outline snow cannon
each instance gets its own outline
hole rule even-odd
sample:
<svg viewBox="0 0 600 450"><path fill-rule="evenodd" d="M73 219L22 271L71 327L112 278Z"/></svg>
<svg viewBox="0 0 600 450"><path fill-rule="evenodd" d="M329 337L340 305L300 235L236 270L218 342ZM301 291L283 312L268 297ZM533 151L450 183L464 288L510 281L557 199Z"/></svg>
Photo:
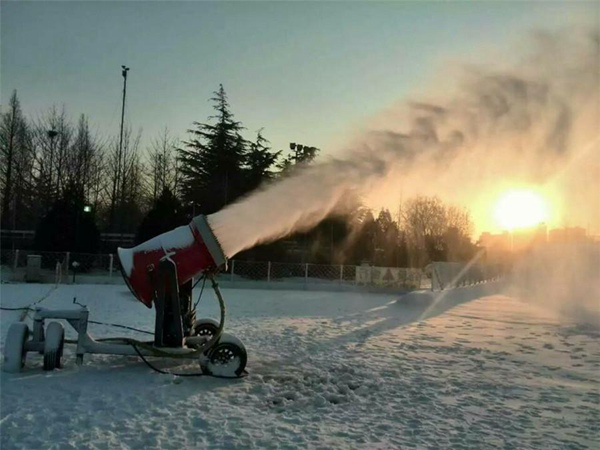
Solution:
<svg viewBox="0 0 600 450"><path fill-rule="evenodd" d="M127 249L118 248L118 256L123 277L134 296L150 309L155 295L156 278L160 262L164 260L171 260L175 269L175 281L177 286L181 286L202 273L214 273L226 265L226 257L205 216L200 215L193 218L189 225L179 227L155 237L135 247Z"/></svg>
<svg viewBox="0 0 600 450"><path fill-rule="evenodd" d="M22 322L15 322L10 326L5 343L3 371L18 372L25 366L26 353L31 352L42 353L44 357L44 371L62 367L63 346L68 343L76 343L76 361L78 365L83 364L84 353L130 355L137 355L151 368L161 373L180 374L158 369L145 359L146 356L198 359L202 371L197 373L184 372L183 376L204 375L228 378L238 378L246 375L247 352L242 340L224 331L225 317L225 304L216 279L219 269L226 265L226 257L205 216L201 215L193 218L189 225L176 228L129 249L118 248L118 256L123 276L133 295L149 308L155 307L154 342L125 338L108 338L95 340L87 331L89 312L86 306L76 302L78 309L56 310L36 307L33 319L33 328ZM197 277L210 280L219 304L220 321L209 318L195 319L200 296L194 305L192 300L193 280ZM55 320L45 325L49 319L59 319L67 321L78 335L77 341L65 341L64 324Z"/></svg>

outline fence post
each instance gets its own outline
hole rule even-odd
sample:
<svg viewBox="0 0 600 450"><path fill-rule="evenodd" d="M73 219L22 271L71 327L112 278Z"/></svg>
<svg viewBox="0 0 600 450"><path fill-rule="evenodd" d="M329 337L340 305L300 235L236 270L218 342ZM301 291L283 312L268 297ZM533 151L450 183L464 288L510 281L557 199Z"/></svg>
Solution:
<svg viewBox="0 0 600 450"><path fill-rule="evenodd" d="M60 284L62 276L62 274L61 269L62 269L61 265L59 261L56 261L55 272L55 284L57 287L59 283Z"/></svg>
<svg viewBox="0 0 600 450"><path fill-rule="evenodd" d="M65 271L67 283L68 283L69 278L70 262L70 252L66 252L65 261Z"/></svg>
<svg viewBox="0 0 600 450"><path fill-rule="evenodd" d="M13 273L16 273L17 267L18 267L19 251L17 248L15 251L13 266Z"/></svg>
<svg viewBox="0 0 600 450"><path fill-rule="evenodd" d="M305 269L305 287L308 283L308 268L309 264L307 263L306 262Z"/></svg>
<svg viewBox="0 0 600 450"><path fill-rule="evenodd" d="M235 270L235 260L232 260L231 263L231 268L230 281L232 281L233 282Z"/></svg>
<svg viewBox="0 0 600 450"><path fill-rule="evenodd" d="M268 264L267 280L268 284L270 282L271 272L271 261L269 261Z"/></svg>
<svg viewBox="0 0 600 450"><path fill-rule="evenodd" d="M112 278L113 270L114 258L112 253L110 254L109 255L109 278Z"/></svg>
<svg viewBox="0 0 600 450"><path fill-rule="evenodd" d="M340 284L343 284L343 278L344 266L342 263L340 266Z"/></svg>

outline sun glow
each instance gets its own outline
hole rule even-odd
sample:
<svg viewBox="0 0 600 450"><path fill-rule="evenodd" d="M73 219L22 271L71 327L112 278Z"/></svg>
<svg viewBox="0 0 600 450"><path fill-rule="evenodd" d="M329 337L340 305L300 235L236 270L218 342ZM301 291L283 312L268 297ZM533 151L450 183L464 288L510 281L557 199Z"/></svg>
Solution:
<svg viewBox="0 0 600 450"><path fill-rule="evenodd" d="M511 190L503 194L499 199L495 206L494 217L497 225L505 229L526 228L535 226L543 222L547 222L549 217L549 209L546 201L542 195L532 190L521 189L523 190Z"/></svg>

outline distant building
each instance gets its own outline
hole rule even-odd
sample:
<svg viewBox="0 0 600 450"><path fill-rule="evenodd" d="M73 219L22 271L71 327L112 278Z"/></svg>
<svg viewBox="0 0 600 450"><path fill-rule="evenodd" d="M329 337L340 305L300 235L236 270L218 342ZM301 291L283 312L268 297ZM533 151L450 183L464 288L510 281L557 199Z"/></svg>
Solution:
<svg viewBox="0 0 600 450"><path fill-rule="evenodd" d="M481 234L478 244L485 249L488 260L502 260L512 253L517 253L548 242L548 235L546 223L540 223L537 227L533 228L516 229L510 232L506 230L500 234L493 234L486 232Z"/></svg>
<svg viewBox="0 0 600 450"><path fill-rule="evenodd" d="M511 247L511 237L508 232L504 232L500 234L492 234L488 232L483 232L480 237L479 242L480 246L490 250L508 251Z"/></svg>
<svg viewBox="0 0 600 450"><path fill-rule="evenodd" d="M555 229L550 230L549 235L549 243L563 243L584 242L588 240L588 237L585 229L580 227L565 227L561 228Z"/></svg>

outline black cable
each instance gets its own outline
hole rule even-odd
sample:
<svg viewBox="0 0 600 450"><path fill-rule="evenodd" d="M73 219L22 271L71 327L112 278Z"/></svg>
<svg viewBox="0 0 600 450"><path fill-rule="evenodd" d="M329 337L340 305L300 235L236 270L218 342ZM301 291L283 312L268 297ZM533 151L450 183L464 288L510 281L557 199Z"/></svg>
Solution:
<svg viewBox="0 0 600 450"><path fill-rule="evenodd" d="M220 375L216 375L208 373L199 372L193 373L178 373L166 371L158 368L152 365L144 356L139 350L135 344L131 343L130 344L138 355L146 365L156 372L161 374L168 375L183 377L192 377L209 376L215 378L234 379L243 377L247 374L246 370L242 376L234 376L232 377Z"/></svg>
<svg viewBox="0 0 600 450"><path fill-rule="evenodd" d="M128 326L118 324L110 323L99 322L99 321L88 320L88 323L109 326L126 329L142 333L153 335L155 333L143 330ZM20 310L29 311L35 311L35 309L29 307L13 308L0 307L0 310L13 311L22 311Z"/></svg>
<svg viewBox="0 0 600 450"><path fill-rule="evenodd" d="M49 297L49 296L57 287L58 286L54 286L44 295L41 298L34 302L29 305L23 307L15 308L0 307L0 310L13 311L17 311L21 310L32 311L34 310L31 306L37 305Z"/></svg>
<svg viewBox="0 0 600 450"><path fill-rule="evenodd" d="M205 279L205 275L201 276L203 277L198 278L198 280L193 284L192 289L196 287L196 286L201 280Z"/></svg>
<svg viewBox="0 0 600 450"><path fill-rule="evenodd" d="M118 324L108 323L99 322L99 321L88 320L88 323L103 325L126 329L136 331L142 333L153 335L155 333L144 330L139 329L132 327L127 326Z"/></svg>
<svg viewBox="0 0 600 450"><path fill-rule="evenodd" d="M205 274L202 278L203 282L200 293L196 302L194 306L194 310L196 310L197 306L198 305L204 290L205 285L206 281L206 277ZM200 279L193 285L195 286L200 280Z"/></svg>

